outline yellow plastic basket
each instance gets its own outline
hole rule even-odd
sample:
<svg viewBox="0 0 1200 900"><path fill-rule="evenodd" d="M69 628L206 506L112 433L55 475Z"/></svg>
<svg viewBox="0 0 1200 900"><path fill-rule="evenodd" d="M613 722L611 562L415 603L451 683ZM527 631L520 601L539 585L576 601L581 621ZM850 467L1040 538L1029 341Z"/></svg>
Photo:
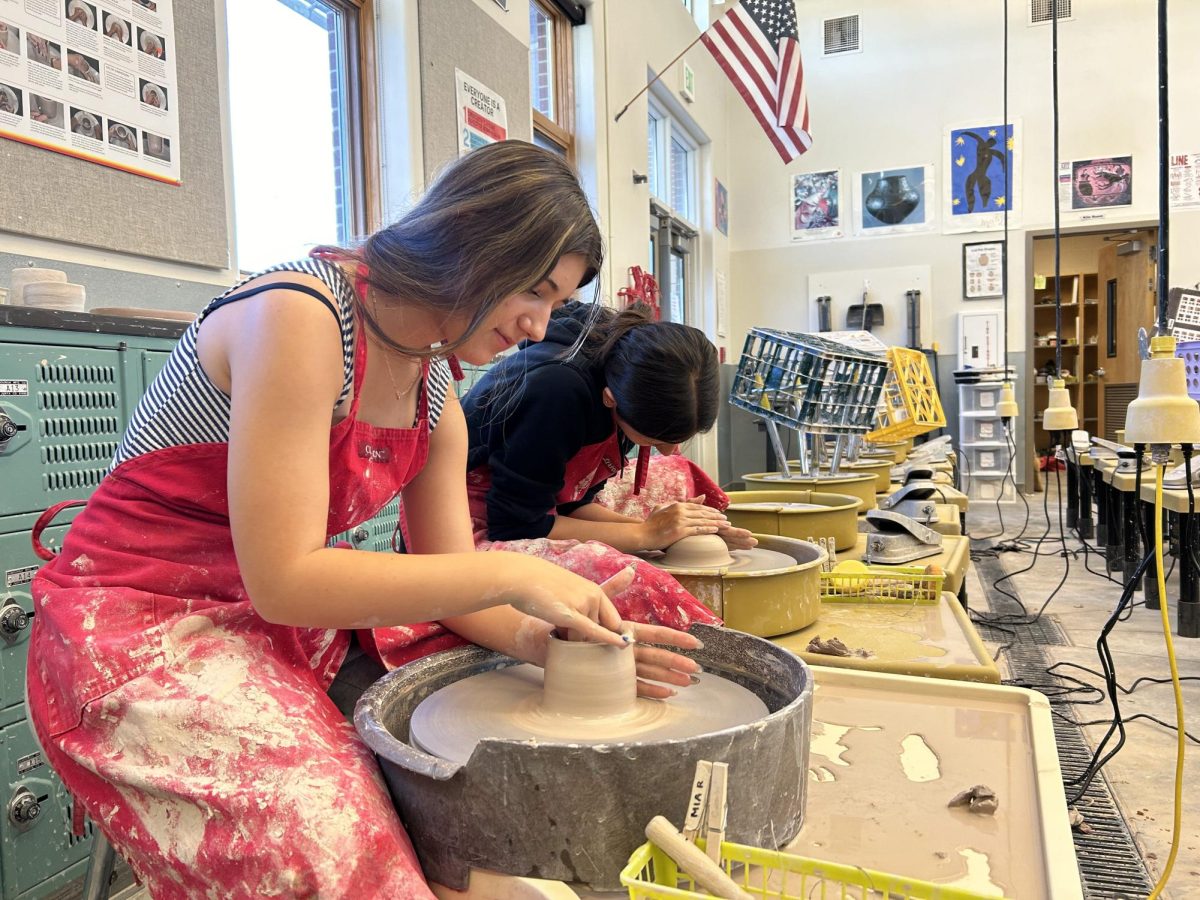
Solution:
<svg viewBox="0 0 1200 900"><path fill-rule="evenodd" d="M753 897L763 900L922 900L984 900L988 895L851 866L821 861L791 854L724 842L722 846L722 859L727 872L741 888ZM682 898L707 898L711 895L698 888L688 876L681 874L673 861L655 845L647 842L635 850L621 876L622 884L628 888L631 900L678 900ZM696 844L703 848L703 839Z"/></svg>
<svg viewBox="0 0 1200 900"><path fill-rule="evenodd" d="M836 602L926 605L938 605L946 575L928 573L921 566L869 566L865 572L820 572L820 595L822 602Z"/></svg>
<svg viewBox="0 0 1200 900"><path fill-rule="evenodd" d="M892 368L885 385L878 410L878 427L866 435L867 441L903 441L945 426L946 420L937 387L926 354L919 350L897 347L893 347L886 351Z"/></svg>

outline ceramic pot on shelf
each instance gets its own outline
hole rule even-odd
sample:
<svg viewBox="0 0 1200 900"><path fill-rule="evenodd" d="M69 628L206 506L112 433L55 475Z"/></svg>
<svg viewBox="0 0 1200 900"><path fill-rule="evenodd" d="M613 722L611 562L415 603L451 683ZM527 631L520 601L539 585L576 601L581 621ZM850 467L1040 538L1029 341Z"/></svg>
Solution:
<svg viewBox="0 0 1200 900"><path fill-rule="evenodd" d="M900 223L916 208L920 201L920 193L909 184L907 176L901 175L881 176L865 199L865 207L870 214L883 224L892 225Z"/></svg>

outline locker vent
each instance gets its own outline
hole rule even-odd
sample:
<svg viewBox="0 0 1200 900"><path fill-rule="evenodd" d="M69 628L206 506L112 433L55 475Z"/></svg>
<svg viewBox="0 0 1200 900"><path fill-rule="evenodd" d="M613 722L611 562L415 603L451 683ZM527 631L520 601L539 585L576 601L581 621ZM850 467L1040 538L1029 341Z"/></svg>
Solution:
<svg viewBox="0 0 1200 900"><path fill-rule="evenodd" d="M399 500L388 503L369 523L370 529L370 540L359 548L378 552L393 552L392 539L399 522L400 515ZM403 545L403 533L397 533L397 543Z"/></svg>
<svg viewBox="0 0 1200 900"><path fill-rule="evenodd" d="M830 56L848 53L861 52L860 29L860 17L856 14L828 19L823 21L824 37L824 45L823 56Z"/></svg>
<svg viewBox="0 0 1200 900"><path fill-rule="evenodd" d="M1053 14L1054 7L1053 0L1030 0L1029 15L1029 24L1033 25L1050 23ZM1070 20L1072 16L1072 0L1057 0L1058 21Z"/></svg>
<svg viewBox="0 0 1200 900"><path fill-rule="evenodd" d="M37 368L37 409L51 414L40 417L38 428L43 490L50 492L89 491L99 484L118 446L122 431L117 366L41 362Z"/></svg>
<svg viewBox="0 0 1200 900"><path fill-rule="evenodd" d="M65 815L67 847L72 848L90 841L94 834L95 828L90 818L84 818L84 832L82 836L75 836L72 828L73 808L72 804L65 804Z"/></svg>

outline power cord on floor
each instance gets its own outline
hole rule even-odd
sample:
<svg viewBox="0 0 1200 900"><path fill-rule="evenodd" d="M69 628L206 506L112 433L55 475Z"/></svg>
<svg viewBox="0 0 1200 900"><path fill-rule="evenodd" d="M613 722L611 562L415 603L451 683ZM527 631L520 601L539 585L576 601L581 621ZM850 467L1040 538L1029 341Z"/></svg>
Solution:
<svg viewBox="0 0 1200 900"><path fill-rule="evenodd" d="M1085 771L1075 778L1064 782L1065 786L1081 785L1076 793L1067 803L1073 804L1079 801L1089 788L1096 775L1122 748L1126 738L1126 734L1117 691L1115 666L1108 643L1108 636L1116 625L1125 606L1133 598L1134 586L1142 576L1152 560L1154 555L1150 554L1141 560L1135 572L1123 589L1115 608L1103 627L1097 640L1096 647L1102 668L1106 691L1113 709L1113 718L1107 731L1096 747ZM1118 735L1116 745L1109 751L1108 746L1114 734Z"/></svg>
<svg viewBox="0 0 1200 900"><path fill-rule="evenodd" d="M994 590L1008 598L1022 609L1022 613L988 615L973 611L972 616L974 621L991 626L1002 625L1025 626L1036 624L1041 618L1044 612L1068 580L1070 571L1070 561L1075 552L1066 546L1066 531L1063 519L1060 473L1055 469L1056 486L1058 501L1059 531L1058 537L1061 541L1062 550L1054 554L1041 554L1041 545L1050 534L1051 528L1048 504L1048 491L1044 492L1043 505L1046 518L1046 528L1042 536L1036 543L1033 560L1025 568L1000 576L991 584ZM1042 556L1058 555L1065 560L1063 575L1037 612L1031 615L1019 597L1000 587L1000 583L1029 572L1034 568Z"/></svg>
<svg viewBox="0 0 1200 900"><path fill-rule="evenodd" d="M1174 790L1174 803L1171 846L1168 858L1158 882L1150 896L1150 900L1159 896L1169 879L1178 855L1181 837L1182 795L1187 733L1181 683L1168 614L1163 558L1162 515L1163 505L1162 485L1165 466L1161 463L1156 466L1155 501L1155 538L1154 557L1156 562L1161 618L1173 688L1177 726L1177 743ZM1192 447L1184 444L1185 472L1190 488L1190 464Z"/></svg>

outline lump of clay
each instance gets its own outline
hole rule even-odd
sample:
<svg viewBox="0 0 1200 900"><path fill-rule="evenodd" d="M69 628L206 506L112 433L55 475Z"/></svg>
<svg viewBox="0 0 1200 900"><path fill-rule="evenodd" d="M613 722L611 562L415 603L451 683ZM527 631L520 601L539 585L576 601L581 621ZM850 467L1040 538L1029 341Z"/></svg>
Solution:
<svg viewBox="0 0 1200 900"><path fill-rule="evenodd" d="M984 785L976 785L955 795L946 805L951 808L967 806L969 812L982 815L994 815L998 807L998 798L994 791Z"/></svg>
<svg viewBox="0 0 1200 900"><path fill-rule="evenodd" d="M805 648L806 652L839 657L849 657L868 658L874 655L869 651L862 648L851 649L836 637L824 640L817 634Z"/></svg>
<svg viewBox="0 0 1200 900"><path fill-rule="evenodd" d="M716 534L706 534L686 537L667 548L665 555L661 560L662 564L669 567L686 568L713 568L731 565L734 561L724 540Z"/></svg>

